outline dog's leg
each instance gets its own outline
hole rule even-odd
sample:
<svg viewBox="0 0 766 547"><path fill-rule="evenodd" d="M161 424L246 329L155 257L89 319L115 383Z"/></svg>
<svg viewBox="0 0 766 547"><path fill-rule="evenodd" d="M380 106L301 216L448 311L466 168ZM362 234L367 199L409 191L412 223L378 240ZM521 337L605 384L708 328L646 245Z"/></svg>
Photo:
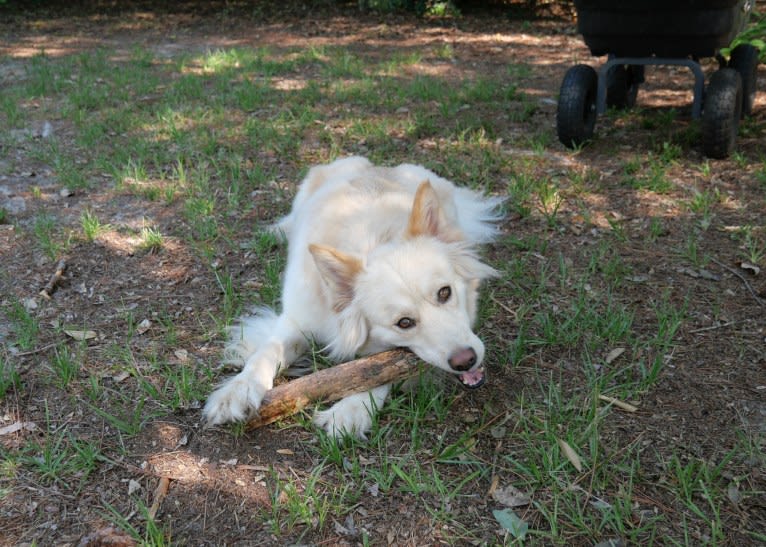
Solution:
<svg viewBox="0 0 766 547"><path fill-rule="evenodd" d="M323 428L331 435L339 437L346 433L364 439L372 425L373 417L386 400L392 387L388 384L373 389L369 391L348 396L339 401L327 410L316 413L313 420L316 425Z"/></svg>
<svg viewBox="0 0 766 547"><path fill-rule="evenodd" d="M217 424L245 420L250 414L258 409L266 392L273 387L273 381L277 374L288 366L307 350L308 344L304 334L299 331L285 315L277 317L272 334L259 345L257 350L245 360L245 365L240 373L226 381L210 395L203 410L203 414L209 424Z"/></svg>

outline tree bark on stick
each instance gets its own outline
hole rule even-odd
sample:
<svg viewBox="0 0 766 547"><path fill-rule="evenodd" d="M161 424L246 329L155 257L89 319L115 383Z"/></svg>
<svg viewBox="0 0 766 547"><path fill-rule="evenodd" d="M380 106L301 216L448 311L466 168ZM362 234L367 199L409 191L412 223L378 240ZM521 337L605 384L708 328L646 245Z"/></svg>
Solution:
<svg viewBox="0 0 766 547"><path fill-rule="evenodd" d="M335 401L352 394L369 390L378 386L405 379L415 374L418 370L418 358L408 350L396 349L365 357L324 369L277 386L267 392L257 414L247 422L246 429L251 430L271 423L279 419L296 413L312 403Z"/></svg>

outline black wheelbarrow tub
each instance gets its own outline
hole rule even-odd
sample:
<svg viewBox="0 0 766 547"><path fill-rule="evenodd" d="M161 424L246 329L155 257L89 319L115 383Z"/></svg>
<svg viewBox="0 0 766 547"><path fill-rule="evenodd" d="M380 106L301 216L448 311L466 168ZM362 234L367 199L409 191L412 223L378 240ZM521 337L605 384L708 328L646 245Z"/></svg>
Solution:
<svg viewBox="0 0 766 547"><path fill-rule="evenodd" d="M720 48L728 46L736 35L743 29L748 17L751 0L638 0L630 1L608 0L574 0L578 16L578 30L594 56L611 54L621 57L684 57L701 58L714 56Z"/></svg>

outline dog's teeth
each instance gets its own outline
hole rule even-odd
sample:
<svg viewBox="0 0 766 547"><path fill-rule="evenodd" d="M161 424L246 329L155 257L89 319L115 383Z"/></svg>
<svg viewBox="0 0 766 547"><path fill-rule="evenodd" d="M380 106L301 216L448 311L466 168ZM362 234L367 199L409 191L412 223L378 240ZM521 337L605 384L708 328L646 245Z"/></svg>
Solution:
<svg viewBox="0 0 766 547"><path fill-rule="evenodd" d="M479 369L467 372L460 375L460 380L466 387L471 388L475 388L480 387L484 383L485 379L484 370L482 369Z"/></svg>

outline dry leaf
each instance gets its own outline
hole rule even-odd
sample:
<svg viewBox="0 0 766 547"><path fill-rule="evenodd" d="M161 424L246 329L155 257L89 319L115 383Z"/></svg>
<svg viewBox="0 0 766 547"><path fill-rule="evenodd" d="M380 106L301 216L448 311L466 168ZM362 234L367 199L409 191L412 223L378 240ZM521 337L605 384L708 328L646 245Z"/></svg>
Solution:
<svg viewBox="0 0 766 547"><path fill-rule="evenodd" d="M728 485L727 490L727 495L729 498L735 505L740 503L742 499L742 495L738 488L739 487L733 482Z"/></svg>
<svg viewBox="0 0 766 547"><path fill-rule="evenodd" d="M115 383L119 383L130 377L130 373L126 371L121 371L121 372L113 376L112 375L112 379Z"/></svg>
<svg viewBox="0 0 766 547"><path fill-rule="evenodd" d="M612 362L625 352L625 348L616 348L609 352L605 359L605 363L608 364L612 363Z"/></svg>
<svg viewBox="0 0 766 547"><path fill-rule="evenodd" d="M758 275L760 272L760 268L756 265L746 262L741 262L740 264L740 268L745 270L751 274L754 275Z"/></svg>
<svg viewBox="0 0 766 547"><path fill-rule="evenodd" d="M141 485L138 481L131 479L128 484L128 495L131 495L141 489Z"/></svg>
<svg viewBox="0 0 766 547"><path fill-rule="evenodd" d="M611 404L619 408L628 412L637 412L638 408L630 404L608 396L604 395L599 395L599 399L606 402Z"/></svg>
<svg viewBox="0 0 766 547"><path fill-rule="evenodd" d="M699 272L700 277L707 280L718 281L720 280L720 276L709 271L705 269L700 269Z"/></svg>
<svg viewBox="0 0 766 547"><path fill-rule="evenodd" d="M148 319L144 319L137 325L136 329L136 333L140 335L141 334L143 334L148 331L151 327L151 323Z"/></svg>
<svg viewBox="0 0 766 547"><path fill-rule="evenodd" d="M33 431L37 429L36 423L32 422L16 422L14 423L0 428L0 436L11 434L21 430L25 429L29 431Z"/></svg>
<svg viewBox="0 0 766 547"><path fill-rule="evenodd" d="M558 439L558 443L561 449L567 458L572 464L578 472L582 472L582 465L581 460L579 456L569 444L565 441Z"/></svg>
<svg viewBox="0 0 766 547"><path fill-rule="evenodd" d="M116 528L110 526L105 528L101 528L90 533L82 538L77 545L79 547L99 547L103 546L116 547L135 547L137 544L135 540L124 532Z"/></svg>
<svg viewBox="0 0 766 547"><path fill-rule="evenodd" d="M81 341L86 340L93 339L97 337L97 332L90 330L64 330L65 334L76 340Z"/></svg>
<svg viewBox="0 0 766 547"><path fill-rule="evenodd" d="M529 505L531 501L531 498L511 484L506 486L494 489L491 494L493 499L499 503L508 507L514 508Z"/></svg>

